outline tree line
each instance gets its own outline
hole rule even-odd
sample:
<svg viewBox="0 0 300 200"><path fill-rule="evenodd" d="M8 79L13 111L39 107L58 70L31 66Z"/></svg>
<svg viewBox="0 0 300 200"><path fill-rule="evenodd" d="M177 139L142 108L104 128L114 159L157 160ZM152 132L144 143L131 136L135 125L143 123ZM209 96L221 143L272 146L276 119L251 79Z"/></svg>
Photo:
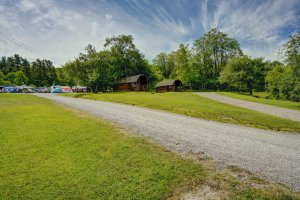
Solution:
<svg viewBox="0 0 300 200"><path fill-rule="evenodd" d="M37 59L33 62L30 63L27 59L22 57L17 54L13 56L9 57L2 57L0 61L0 85L23 85L46 86L50 86L56 82L59 82L57 75L58 74L56 69L53 65L51 61L44 59L43 60Z"/></svg>
<svg viewBox="0 0 300 200"><path fill-rule="evenodd" d="M180 79L187 88L199 90L224 90L248 92L252 95L252 91L267 91L275 98L280 98L295 101L300 101L300 32L292 35L280 51L280 55L284 58L283 62L275 61L267 61L262 58L251 58L243 53L237 40L216 29L212 29L190 44L180 44L177 49L167 53L165 52L159 53L150 64L145 57L135 45L132 35L123 35L107 38L102 51L98 51L91 45L86 46L84 53L80 53L75 59L66 63L60 68L54 68L51 61L38 59L34 62L30 63L25 59L17 55L10 57L2 57L0 64L0 82L15 84L23 83L38 86L48 86L54 84L71 85L84 85L88 86L95 92L109 90L116 81L124 77L140 74L144 74L149 77L151 84L164 79Z"/></svg>

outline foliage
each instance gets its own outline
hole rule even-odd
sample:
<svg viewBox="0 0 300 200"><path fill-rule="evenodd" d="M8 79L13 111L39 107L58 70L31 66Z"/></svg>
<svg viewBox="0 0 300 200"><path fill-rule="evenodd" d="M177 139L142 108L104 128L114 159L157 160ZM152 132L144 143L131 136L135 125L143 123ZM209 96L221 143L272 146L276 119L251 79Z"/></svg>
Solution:
<svg viewBox="0 0 300 200"><path fill-rule="evenodd" d="M176 52L175 53L175 68L174 72L175 76L179 79L184 83L188 84L191 88L192 83L196 83L197 79L197 75L198 71L196 67L195 69L195 65L192 65L191 62L191 53L189 49L188 50L188 45L180 44Z"/></svg>
<svg viewBox="0 0 300 200"><path fill-rule="evenodd" d="M14 83L14 78L15 80L16 76L15 72L8 72L10 73L6 74L5 79L6 80L12 83Z"/></svg>
<svg viewBox="0 0 300 200"><path fill-rule="evenodd" d="M105 51L100 51L102 52L96 52L92 54L89 55L89 60L84 64L87 65L91 68L91 73L89 74L88 81L87 85L91 86L91 87L95 93L99 89L103 91L106 91L113 85L114 81L112 71L113 64L111 62L110 56L109 52Z"/></svg>
<svg viewBox="0 0 300 200"><path fill-rule="evenodd" d="M290 36L288 42L283 45L284 49L285 62L292 68L293 72L296 76L300 76L300 32Z"/></svg>
<svg viewBox="0 0 300 200"><path fill-rule="evenodd" d="M29 79L28 79L22 71L18 71L16 72L15 73L15 79L14 77L13 83L16 85L22 85L27 84Z"/></svg>
<svg viewBox="0 0 300 200"><path fill-rule="evenodd" d="M144 55L140 53L140 52L136 47L133 42L133 37L130 35L122 35L114 37L108 38L107 37L104 46L106 48L110 55L114 66L113 75L116 80L120 78L134 75L143 73L146 75L150 75L149 72L150 72L148 67L147 62L144 58Z"/></svg>
<svg viewBox="0 0 300 200"><path fill-rule="evenodd" d="M267 83L267 88L270 93L275 97L277 98L281 98L293 101L299 102L300 100L300 78L292 67L288 66L288 67L281 66L277 66L271 70L267 75L266 77Z"/></svg>
<svg viewBox="0 0 300 200"><path fill-rule="evenodd" d="M5 78L4 74L0 71L0 85L3 85L4 83L4 78Z"/></svg>
<svg viewBox="0 0 300 200"><path fill-rule="evenodd" d="M193 49L194 51L194 62L200 67L199 74L200 81L204 83L210 80L217 80L221 72L224 68L227 62L232 58L242 55L242 52L239 46L239 44L235 39L231 38L225 33L221 32L216 29L212 29L207 33L205 34L197 40L195 41ZM205 84L203 84L202 87L206 88Z"/></svg>
<svg viewBox="0 0 300 200"><path fill-rule="evenodd" d="M236 91L248 91L252 94L252 90L261 91L268 90L275 98L282 98L294 101L299 101L300 53L300 33L292 35L284 46L281 54L285 57L284 64L277 61L264 61L263 58L251 58L244 56L236 39L230 37L225 33L213 28L198 39L191 45L187 44L180 44L178 48L168 53L163 52L158 54L150 65L137 47L135 46L133 37L130 35L122 35L106 38L103 51L98 51L90 43L85 49L85 53L81 53L75 59L64 64L62 68L54 68L53 64L48 60L44 60L36 59L34 62L30 63L25 59L16 54L10 57L2 57L0 61L0 70L4 75L4 80L0 80L6 84L19 84L24 83L37 86L49 86L55 84L70 85L88 85L94 92L103 91L107 91L120 79L129 76L140 74L144 74L149 78L151 86L154 86L155 82L165 79L179 79L183 82L184 86L193 89ZM20 71L25 75L15 80L15 72Z"/></svg>
<svg viewBox="0 0 300 200"><path fill-rule="evenodd" d="M72 77L77 84L82 84L87 85L92 88L93 92L103 91L107 91L115 82L121 78L134 75L140 74L144 74L150 78L153 77L148 64L144 57L135 46L133 42L133 37L130 35L122 35L115 37L107 38L104 46L106 50L97 52L95 48L91 45L86 46L86 53L81 53L80 56L73 61L66 63L63 67L68 77Z"/></svg>
<svg viewBox="0 0 300 200"><path fill-rule="evenodd" d="M0 71L5 75L5 79L6 83L15 84L17 85L26 84L38 86L49 86L57 82L57 79L55 69L51 61L47 60L40 60L38 59L30 64L26 59L21 57L17 54L13 55L15 56L9 57L2 57L0 61ZM14 81L16 74L17 71L17 79Z"/></svg>
<svg viewBox="0 0 300 200"><path fill-rule="evenodd" d="M227 64L225 68L222 72L220 76L220 82L229 84L231 86L238 88L243 91L244 90L250 91L249 92L251 96L252 94L253 89L257 87L263 82L264 82L264 65L263 60L264 59L260 58L253 59L247 56L243 56L235 58L234 58L230 60Z"/></svg>
<svg viewBox="0 0 300 200"><path fill-rule="evenodd" d="M97 100L108 101L128 104L150 108L158 109L179 114L187 115L193 117L201 118L228 123L238 124L248 126L266 129L278 130L285 131L300 132L300 123L298 122L280 118L246 109L217 102L189 92L171 93L155 93L155 94L140 92L121 92L119 93L87 94L80 94L80 97L76 94L65 94L66 96L70 96L83 98Z"/></svg>
<svg viewBox="0 0 300 200"><path fill-rule="evenodd" d="M215 89L219 87L218 78L225 65L231 58L242 55L242 52L237 41L233 38L229 38L227 34L221 32L216 29L212 29L197 40L196 40L190 49L188 45L180 44L177 50L168 54L164 53L159 53L153 61L154 69L154 73L158 74L158 79L178 78L186 85L204 89Z"/></svg>
<svg viewBox="0 0 300 200"><path fill-rule="evenodd" d="M300 31L296 34L291 36L290 37L286 44L283 45L284 49L285 62L289 65L285 66L279 65L275 67L268 73L266 77L267 83L267 89L273 96L277 98L281 98L293 101L300 102Z"/></svg>
<svg viewBox="0 0 300 200"><path fill-rule="evenodd" d="M156 57L153 61L153 69L152 69L157 76L158 79L161 80L165 78L168 79L170 79L173 72L175 63L174 62L174 54L161 53L156 56Z"/></svg>
<svg viewBox="0 0 300 200"><path fill-rule="evenodd" d="M32 63L31 72L31 82L33 85L40 86L49 86L55 84L56 78L55 68L53 66L51 61L47 60L42 60L38 59Z"/></svg>

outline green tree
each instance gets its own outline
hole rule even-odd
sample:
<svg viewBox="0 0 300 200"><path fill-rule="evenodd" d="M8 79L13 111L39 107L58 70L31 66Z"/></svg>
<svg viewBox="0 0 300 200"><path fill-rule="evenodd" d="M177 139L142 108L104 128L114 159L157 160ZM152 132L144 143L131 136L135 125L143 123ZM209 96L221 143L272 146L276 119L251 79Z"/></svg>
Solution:
<svg viewBox="0 0 300 200"><path fill-rule="evenodd" d="M4 85L4 78L5 78L4 74L0 71L0 85Z"/></svg>
<svg viewBox="0 0 300 200"><path fill-rule="evenodd" d="M159 53L153 61L153 69L154 73L156 73L158 79L169 79L173 73L175 65L174 58L174 53L166 54L168 53Z"/></svg>
<svg viewBox="0 0 300 200"><path fill-rule="evenodd" d="M185 85L189 85L190 87L190 89L192 89L192 85L197 82L198 68L197 70L196 65L193 65L193 61L191 55L191 53L188 47L188 45L180 44L178 48L175 53L175 68L174 73L176 78L180 79Z"/></svg>
<svg viewBox="0 0 300 200"><path fill-rule="evenodd" d="M31 67L30 83L36 86L50 86L54 84L56 79L56 72L54 67L51 61L47 60L43 59L45 60L36 59L36 61L32 62Z"/></svg>
<svg viewBox="0 0 300 200"><path fill-rule="evenodd" d="M28 83L28 79L22 71L21 70L19 71L13 73L15 73L15 77L13 81L13 83L20 86L21 85L27 84Z"/></svg>
<svg viewBox="0 0 300 200"><path fill-rule="evenodd" d="M280 87L282 75L284 71L284 67L281 65L277 65L270 71L268 73L266 77L267 87L267 89L274 97L279 98L280 94Z"/></svg>
<svg viewBox="0 0 300 200"><path fill-rule="evenodd" d="M87 53L86 54L82 53L80 53L79 57L72 61L67 62L63 67L63 70L66 72L65 76L66 74L65 78L70 81L71 80L77 84L86 85L90 84L89 83L89 77L91 72L92 74L93 68L95 66L89 64L89 59L91 59L96 52L95 53L94 47L93 47L90 45L88 45L85 49Z"/></svg>
<svg viewBox="0 0 300 200"><path fill-rule="evenodd" d="M242 90L246 90L248 91L251 96L252 92L256 85L260 82L260 78L262 75L263 71L262 66L263 66L262 61L262 59L251 59L250 57L246 56L242 56L240 57L234 58L229 61L222 72L221 73L220 78L220 82L229 84L231 86L238 88Z"/></svg>
<svg viewBox="0 0 300 200"><path fill-rule="evenodd" d="M105 42L104 46L109 53L114 66L113 75L115 80L119 80L117 79L124 77L143 73L148 76L151 76L151 72L147 62L144 57L144 55L138 50L133 42L133 37L130 35L121 35L114 37L106 38L106 42Z"/></svg>
<svg viewBox="0 0 300 200"><path fill-rule="evenodd" d="M16 76L15 72L8 72L10 73L6 74L5 79L6 80L10 82L11 84L15 84L14 81L14 80L16 77Z"/></svg>
<svg viewBox="0 0 300 200"><path fill-rule="evenodd" d="M274 68L268 73L266 77L267 85L267 90L276 98L282 98L293 101L300 101L300 77L296 75L294 69L290 66L283 66L279 65Z"/></svg>
<svg viewBox="0 0 300 200"><path fill-rule="evenodd" d="M288 41L283 46L283 52L284 60L287 66L279 65L275 67L268 73L266 77L267 83L267 90L276 98L282 98L293 101L300 101L300 31L297 34L290 36Z"/></svg>
<svg viewBox="0 0 300 200"><path fill-rule="evenodd" d="M107 37L105 45L106 50L98 52L96 50L92 45L88 45L85 49L87 53L80 53L79 57L74 60L67 63L62 67L66 74L67 79L71 77L77 84L83 84L91 87L94 92L101 91L105 91L115 83L119 79L128 76L140 74L144 74L152 79L152 74L148 64L144 57L135 46L131 35L121 35L116 37L108 38Z"/></svg>
<svg viewBox="0 0 300 200"><path fill-rule="evenodd" d="M283 49L285 58L285 63L286 61L287 65L291 66L292 69L296 76L300 76L300 32L297 32L299 33L290 36L288 42L283 45Z"/></svg>
<svg viewBox="0 0 300 200"><path fill-rule="evenodd" d="M113 72L112 74L113 69L113 65L111 64L111 60L109 52L105 51L101 51L96 53L91 54L89 60L85 64L91 66L91 71L89 74L88 84L92 89L94 92L101 91L107 91L112 85L114 81L113 78Z"/></svg>
<svg viewBox="0 0 300 200"><path fill-rule="evenodd" d="M236 39L231 38L225 33L221 32L214 28L194 42L193 51L193 58L194 64L192 65L197 65L199 74L198 76L201 82L204 83L212 81L212 82L216 82L227 62L232 58L243 55L239 45ZM206 85L204 84L201 86L206 87Z"/></svg>

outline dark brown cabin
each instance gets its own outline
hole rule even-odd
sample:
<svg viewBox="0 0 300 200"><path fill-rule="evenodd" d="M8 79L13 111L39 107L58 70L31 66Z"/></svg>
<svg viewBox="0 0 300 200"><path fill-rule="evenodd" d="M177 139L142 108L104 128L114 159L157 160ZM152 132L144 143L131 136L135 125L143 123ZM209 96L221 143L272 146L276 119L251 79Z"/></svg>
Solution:
<svg viewBox="0 0 300 200"><path fill-rule="evenodd" d="M144 91L148 90L148 79L145 75L141 74L139 75L137 75L124 78L120 80L113 86L113 90L116 91Z"/></svg>
<svg viewBox="0 0 300 200"><path fill-rule="evenodd" d="M179 80L166 80L162 81L156 84L156 92L169 92L182 91L182 82Z"/></svg>

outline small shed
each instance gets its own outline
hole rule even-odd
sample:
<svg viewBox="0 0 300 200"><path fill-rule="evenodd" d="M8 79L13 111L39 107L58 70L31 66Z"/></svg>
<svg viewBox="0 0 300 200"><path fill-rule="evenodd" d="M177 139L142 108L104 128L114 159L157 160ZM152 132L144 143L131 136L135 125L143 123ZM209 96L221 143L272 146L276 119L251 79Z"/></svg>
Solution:
<svg viewBox="0 0 300 200"><path fill-rule="evenodd" d="M113 86L113 90L116 91L144 91L148 90L148 79L145 75L141 74L139 75L137 75L124 78L120 80Z"/></svg>
<svg viewBox="0 0 300 200"><path fill-rule="evenodd" d="M169 92L182 91L182 82L179 80L166 80L162 81L156 84L155 89L156 87L156 92Z"/></svg>

